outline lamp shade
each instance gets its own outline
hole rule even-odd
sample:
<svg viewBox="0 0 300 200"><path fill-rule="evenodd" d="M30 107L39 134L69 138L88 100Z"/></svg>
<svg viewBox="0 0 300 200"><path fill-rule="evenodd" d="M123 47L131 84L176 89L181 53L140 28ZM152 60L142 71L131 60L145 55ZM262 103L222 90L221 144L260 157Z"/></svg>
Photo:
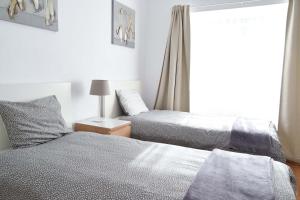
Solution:
<svg viewBox="0 0 300 200"><path fill-rule="evenodd" d="M110 90L109 81L107 80L93 80L91 84L90 94L92 95L103 96L110 95Z"/></svg>

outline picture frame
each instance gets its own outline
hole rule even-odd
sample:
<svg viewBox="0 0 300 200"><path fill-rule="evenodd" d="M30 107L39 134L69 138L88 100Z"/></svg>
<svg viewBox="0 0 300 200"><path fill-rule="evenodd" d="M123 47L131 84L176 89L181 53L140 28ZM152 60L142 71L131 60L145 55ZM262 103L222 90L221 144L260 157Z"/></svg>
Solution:
<svg viewBox="0 0 300 200"><path fill-rule="evenodd" d="M112 44L118 45L131 48L135 48L135 10L115 0L112 0L112 31L111 36Z"/></svg>

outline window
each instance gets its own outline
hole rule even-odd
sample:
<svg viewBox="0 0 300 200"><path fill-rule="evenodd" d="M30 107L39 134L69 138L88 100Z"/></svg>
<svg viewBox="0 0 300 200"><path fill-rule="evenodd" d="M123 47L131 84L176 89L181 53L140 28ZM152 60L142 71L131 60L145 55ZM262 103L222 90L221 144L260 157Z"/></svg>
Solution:
<svg viewBox="0 0 300 200"><path fill-rule="evenodd" d="M288 3L277 4L221 10L205 11L191 13L191 104L191 112L206 115L240 116L252 118L272 120L276 124L278 120L281 83L286 26L287 11Z"/></svg>

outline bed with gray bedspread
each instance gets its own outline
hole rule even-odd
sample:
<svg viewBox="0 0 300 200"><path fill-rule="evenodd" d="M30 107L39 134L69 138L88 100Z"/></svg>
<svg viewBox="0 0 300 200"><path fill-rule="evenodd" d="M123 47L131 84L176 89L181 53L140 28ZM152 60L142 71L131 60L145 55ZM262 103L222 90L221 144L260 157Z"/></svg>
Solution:
<svg viewBox="0 0 300 200"><path fill-rule="evenodd" d="M25 199L37 200L44 199L115 199L162 200L175 199L182 200L203 163L211 152L183 147L142 141L114 136L105 136L92 133L73 133L60 138L38 146L27 148L7 151L0 154L0 199L12 200ZM273 160L273 184L276 200L295 199L291 172L285 164Z"/></svg>
<svg viewBox="0 0 300 200"><path fill-rule="evenodd" d="M237 118L231 117L209 117L183 112L154 110L147 112L141 113L135 116L123 116L119 119L128 120L132 122L132 137L136 139L171 144L205 150L212 150L216 148L257 155L262 155L271 157L275 160L282 162L285 162L285 160L277 134L275 126L270 122L265 122L257 120L253 120L257 125L255 129L260 129L262 133L258 134L255 132L247 131L248 127L238 126L246 129L244 132L238 131L232 132L233 125L238 121ZM257 137L260 142L253 142ZM238 136L243 136L243 140Z"/></svg>

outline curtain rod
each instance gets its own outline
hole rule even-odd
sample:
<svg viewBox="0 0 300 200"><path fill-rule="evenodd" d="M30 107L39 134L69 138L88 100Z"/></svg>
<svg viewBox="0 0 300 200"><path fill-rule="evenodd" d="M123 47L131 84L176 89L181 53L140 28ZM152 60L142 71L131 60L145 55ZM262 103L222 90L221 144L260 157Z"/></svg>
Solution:
<svg viewBox="0 0 300 200"><path fill-rule="evenodd" d="M289 1L287 0L248 0L246 1L232 2L206 5L200 6L202 5L190 5L190 9L191 7L192 11L203 10L209 10L210 8L219 7L229 8L230 7L239 7L247 5L256 5L254 6L260 5L277 4L282 3L286 3Z"/></svg>

